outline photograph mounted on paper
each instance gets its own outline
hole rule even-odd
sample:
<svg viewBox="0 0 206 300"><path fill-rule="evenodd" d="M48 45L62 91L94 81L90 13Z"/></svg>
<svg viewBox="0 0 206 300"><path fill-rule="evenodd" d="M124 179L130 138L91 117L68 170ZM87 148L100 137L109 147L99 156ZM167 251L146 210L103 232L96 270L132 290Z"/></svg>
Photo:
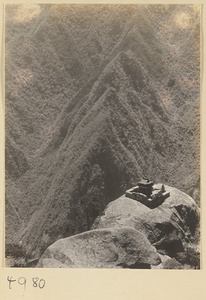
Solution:
<svg viewBox="0 0 206 300"><path fill-rule="evenodd" d="M200 25L201 5L151 5L47 4L12 4L5 6L5 208L5 267L48 268L115 268L138 269L200 269Z"/></svg>

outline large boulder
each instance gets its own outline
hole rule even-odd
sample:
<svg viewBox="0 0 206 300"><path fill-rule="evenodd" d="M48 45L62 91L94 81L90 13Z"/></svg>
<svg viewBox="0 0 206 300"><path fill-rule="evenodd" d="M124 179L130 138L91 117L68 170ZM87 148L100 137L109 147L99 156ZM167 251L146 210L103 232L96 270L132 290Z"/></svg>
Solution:
<svg viewBox="0 0 206 300"><path fill-rule="evenodd" d="M200 211L194 200L188 195L173 187L165 186L166 191L170 192L170 197L165 200L161 205L153 209L151 209L139 202L123 196L112 202L107 206L102 216L96 219L93 226L93 229L98 228L116 227L129 226L143 233L156 248L160 253L168 255L172 257L176 256L177 253L184 252L189 244L197 242L198 236ZM156 184L154 188L161 188L161 184Z"/></svg>
<svg viewBox="0 0 206 300"><path fill-rule="evenodd" d="M155 247L152 246L146 237L141 233L129 227L123 227L119 228L112 228L92 230L66 238L57 241L49 247L47 249L41 258L37 266L38 267L82 268L149 268L153 265L157 265L161 263L159 256L156 251Z"/></svg>
<svg viewBox="0 0 206 300"><path fill-rule="evenodd" d="M165 186L166 191L170 193L170 197L157 207L152 209L137 201L124 196L108 204L104 211L103 215L98 217L95 221L91 230L86 232L63 239L57 241L48 248L43 255L38 263L37 267L58 267L85 268L89 267L98 268L150 268L169 269L194 268L199 268L199 251L197 245L198 241L199 221L200 212L198 207L195 202L191 197L175 188ZM161 185L155 185L154 188L161 188Z"/></svg>

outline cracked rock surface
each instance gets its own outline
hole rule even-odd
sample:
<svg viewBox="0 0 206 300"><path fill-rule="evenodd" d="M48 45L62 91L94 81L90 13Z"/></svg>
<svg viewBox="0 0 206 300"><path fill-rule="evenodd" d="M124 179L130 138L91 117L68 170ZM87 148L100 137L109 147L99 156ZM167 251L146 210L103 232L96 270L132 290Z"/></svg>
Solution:
<svg viewBox="0 0 206 300"><path fill-rule="evenodd" d="M141 203L123 196L112 202L107 206L102 216L98 217L93 225L92 230L63 239L58 240L47 249L39 261L38 267L48 267L109 268L167 268L182 269L184 264L188 268L188 249L198 242L199 208L191 197L175 188L165 186L166 190L170 192L170 197L166 199L164 203L154 209L150 209ZM159 187L159 184L154 187Z"/></svg>

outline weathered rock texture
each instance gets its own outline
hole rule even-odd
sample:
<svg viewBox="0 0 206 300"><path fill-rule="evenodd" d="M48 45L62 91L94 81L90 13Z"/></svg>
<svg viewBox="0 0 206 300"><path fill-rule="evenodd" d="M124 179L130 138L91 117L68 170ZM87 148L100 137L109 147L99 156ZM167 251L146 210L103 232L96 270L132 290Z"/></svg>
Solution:
<svg viewBox="0 0 206 300"><path fill-rule="evenodd" d="M175 188L165 186L166 190L170 192L170 197L166 199L163 204L154 209L151 209L138 202L123 196L112 202L108 205L104 212L104 215L97 219L92 228L101 228L114 227L129 226L143 233L157 249L163 253L174 257L179 252L185 251L185 244L196 242L198 238L199 226L199 218L200 216L199 209L195 202L191 197ZM162 185L155 185L159 188Z"/></svg>
<svg viewBox="0 0 206 300"><path fill-rule="evenodd" d="M199 209L194 201L191 197L175 188L165 186L166 190L170 192L170 197L165 200L165 202L155 209L151 209L136 201L123 196L112 202L107 206L102 216L97 218L93 226L93 230L67 238L58 240L47 249L39 262L38 267L73 267L116 268L120 267L127 268L151 268L183 269L183 265L187 265L187 269L191 261L188 256L188 250L198 241L199 215ZM158 252L163 255L157 255Z"/></svg>
<svg viewBox="0 0 206 300"><path fill-rule="evenodd" d="M161 261L154 247L149 242L147 238L141 233L129 227L123 227L121 228L112 228L92 230L87 232L63 239L58 240L47 249L39 262L38 267L69 267L86 268L90 267L97 268L114 268L118 267L133 268L148 268L151 264L158 265Z"/></svg>

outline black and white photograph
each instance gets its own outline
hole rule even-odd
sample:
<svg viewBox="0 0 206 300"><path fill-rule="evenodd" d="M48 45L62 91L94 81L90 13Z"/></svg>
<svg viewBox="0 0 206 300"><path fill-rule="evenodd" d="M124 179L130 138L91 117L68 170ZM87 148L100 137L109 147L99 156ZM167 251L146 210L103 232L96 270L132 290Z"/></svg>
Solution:
<svg viewBox="0 0 206 300"><path fill-rule="evenodd" d="M199 4L24 4L5 4L5 220L5 267L10 268L75 268L197 270L201 269L201 246L200 155L201 9Z"/></svg>

